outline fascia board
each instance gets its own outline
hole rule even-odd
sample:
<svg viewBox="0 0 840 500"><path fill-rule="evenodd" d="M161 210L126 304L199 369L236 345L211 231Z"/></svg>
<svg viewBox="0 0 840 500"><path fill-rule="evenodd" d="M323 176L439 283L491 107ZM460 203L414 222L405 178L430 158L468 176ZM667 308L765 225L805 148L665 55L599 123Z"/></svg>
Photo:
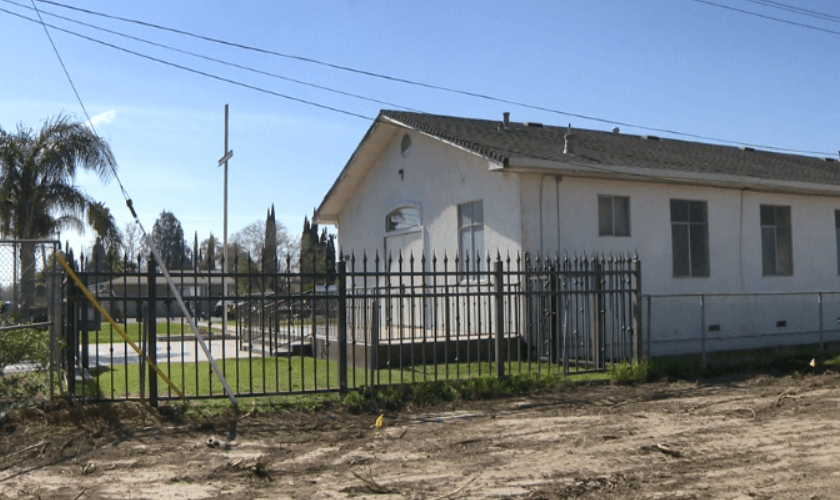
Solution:
<svg viewBox="0 0 840 500"><path fill-rule="evenodd" d="M380 115L371 127L330 189L316 212L314 223L339 224L339 215L349 201L350 197L374 163L370 161L365 165L366 153L370 151L369 145L373 140L379 123L389 125L390 129L387 138L393 137L399 129L406 129L441 142L464 152L489 161L491 166L503 166L496 160L488 157L468 148L433 134L418 129L410 125L386 116ZM376 148L376 154L382 148Z"/></svg>
<svg viewBox="0 0 840 500"><path fill-rule="evenodd" d="M398 129L391 124L385 122L381 116L375 120L325 196L316 212L313 222L324 224L337 224L339 215L349 201L353 194L374 164L383 147L396 133Z"/></svg>
<svg viewBox="0 0 840 500"><path fill-rule="evenodd" d="M740 176L724 174L715 174L616 166L596 166L585 164L526 158L510 158L508 167L497 167L491 164L490 170L525 173L551 173L574 177L604 178L633 181L686 184L749 190L798 194L832 196L840 196L840 186L805 182L774 180L748 176Z"/></svg>

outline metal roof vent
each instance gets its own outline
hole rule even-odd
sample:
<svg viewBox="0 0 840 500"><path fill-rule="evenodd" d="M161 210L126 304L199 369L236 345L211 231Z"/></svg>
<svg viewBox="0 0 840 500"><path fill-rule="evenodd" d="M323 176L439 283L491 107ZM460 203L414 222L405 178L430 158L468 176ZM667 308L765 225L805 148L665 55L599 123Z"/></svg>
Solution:
<svg viewBox="0 0 840 500"><path fill-rule="evenodd" d="M745 151L750 151L754 152L755 150L754 148L745 146L739 147L740 150Z"/></svg>
<svg viewBox="0 0 840 500"><path fill-rule="evenodd" d="M509 119L510 117L510 112L503 112L503 119L502 126L505 128L509 127L510 123Z"/></svg>
<svg viewBox="0 0 840 500"><path fill-rule="evenodd" d="M643 138L643 139L655 141L659 141L662 139L658 136L652 135L646 135L641 137Z"/></svg>
<svg viewBox="0 0 840 500"><path fill-rule="evenodd" d="M613 133L615 134L619 134L620 132L620 131L619 127L614 127L612 130Z"/></svg>
<svg viewBox="0 0 840 500"><path fill-rule="evenodd" d="M827 157L826 157L822 159L824 160L822 161L829 162L835 162L838 161L833 158Z"/></svg>
<svg viewBox="0 0 840 500"><path fill-rule="evenodd" d="M541 128L545 127L544 126L542 123L534 122L525 122L524 125L528 127Z"/></svg>
<svg viewBox="0 0 840 500"><path fill-rule="evenodd" d="M574 155L574 136L572 132L571 124L569 124L567 132L564 137L565 138L564 153L570 155Z"/></svg>

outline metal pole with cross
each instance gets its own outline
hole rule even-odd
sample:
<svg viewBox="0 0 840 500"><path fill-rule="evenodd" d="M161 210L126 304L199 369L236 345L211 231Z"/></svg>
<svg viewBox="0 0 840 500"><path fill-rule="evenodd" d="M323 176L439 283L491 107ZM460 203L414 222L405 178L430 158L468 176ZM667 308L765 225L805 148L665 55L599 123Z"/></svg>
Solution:
<svg viewBox="0 0 840 500"><path fill-rule="evenodd" d="M219 161L219 166L224 165L224 200L223 205L224 209L223 222L223 255L222 278L222 313L223 327L222 325L223 338L227 335L228 317L226 281L225 277L227 273L228 259L228 245L227 241L228 227L228 162L233 155L233 151L228 149L228 137L229 107L227 103L225 106L224 153L223 157Z"/></svg>

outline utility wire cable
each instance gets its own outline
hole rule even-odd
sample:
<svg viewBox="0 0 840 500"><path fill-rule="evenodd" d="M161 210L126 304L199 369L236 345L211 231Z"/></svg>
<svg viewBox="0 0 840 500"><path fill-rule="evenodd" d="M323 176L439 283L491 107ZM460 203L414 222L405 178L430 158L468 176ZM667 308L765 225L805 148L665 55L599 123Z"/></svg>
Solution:
<svg viewBox="0 0 840 500"><path fill-rule="evenodd" d="M796 6L768 0L745 0L745 1L798 14L823 20L835 22L840 22L840 16L830 14L812 10Z"/></svg>
<svg viewBox="0 0 840 500"><path fill-rule="evenodd" d="M189 72L263 93L336 112L370 121L376 121L377 118L311 101L291 96L260 87L216 75L151 56L53 25L47 24L51 28L80 38L146 59ZM769 146L739 141L735 141L704 136L670 131L663 129L639 126L622 122L617 122L606 120L599 120L603 122L646 130L667 133L679 136L685 136L715 142L756 148L781 152L827 156L833 156L833 153ZM38 23L38 21L0 7L0 12L4 12L31 22ZM582 115L573 115L586 119L590 119Z"/></svg>
<svg viewBox="0 0 840 500"><path fill-rule="evenodd" d="M168 61L135 51L50 24L45 24L50 28L126 53L185 71L234 85L267 94L304 104L351 116L368 120L372 120L373 118L357 113L328 105L296 97L260 87L217 75L179 64ZM38 21L10 11L6 9L0 8L0 12L4 12L28 21L37 23Z"/></svg>
<svg viewBox="0 0 840 500"><path fill-rule="evenodd" d="M196 324L195 320L186 307L180 293L177 288L160 256L155 244L150 235L146 232L133 207L130 197L120 181L115 167L111 164L111 169L120 186L127 205L141 230L152 253L179 305L184 315L188 320L199 343L217 376L222 383L230 399L234 405L238 405L237 400L227 381L209 350ZM89 115L55 44L34 2L36 0L31 0L34 8L47 35L55 53L59 60L66 76L87 119L90 127L95 136L99 137L94 127Z"/></svg>
<svg viewBox="0 0 840 500"><path fill-rule="evenodd" d="M784 152L824 155L835 154L830 153L769 146L730 140L667 129L596 117L522 102L470 91L406 79L305 57L223 40L157 24L99 12L72 6L50 0L37 0L37 1L58 7L77 11L92 15L148 27L223 45L283 58L305 62L379 79L450 93L462 95L489 101L502 103L524 108L596 122L685 137L727 144L739 145Z"/></svg>
<svg viewBox="0 0 840 500"><path fill-rule="evenodd" d="M52 13L39 11L39 16L43 14L96 30L179 53L250 72L322 90L333 93L371 102L389 107L412 111L418 111L398 104L369 97L301 80L235 63L193 52L150 40L134 36L67 17ZM33 10L33 8L10 0L0 0L0 1L23 8Z"/></svg>
<svg viewBox="0 0 840 500"><path fill-rule="evenodd" d="M135 220L140 226L140 228L147 240L147 242L152 247L153 253L157 258L157 253L155 248L153 242L151 242L142 225L137 217L131 204L131 201L127 194L123 188L123 193L126 199L128 205L131 211L134 216ZM78 93L76 91L76 96L87 118L89 123L93 124L92 123L85 107L80 98ZM85 38L90 39L82 35L79 35L73 32L59 28L58 28L51 25L49 26L69 34L73 34ZM636 174L636 176L644 178L648 178L652 180L658 180L658 177L654 176L649 176L642 174ZM605 172L609 172L610 170L605 168L601 168L593 166L587 166L595 170L600 170ZM385 122L391 125L399 125L408 128L403 125L391 120ZM75 91L75 87L72 82L72 80L69 75L65 67L65 73L70 81ZM47 25L42 20L41 23L43 25L45 30L47 30ZM103 42L99 42L114 48L119 48ZM135 55L141 55L132 51L131 51L125 50ZM372 120L375 121L383 121L378 117ZM164 62L155 58L151 58L154 60L160 62ZM114 175L118 178L115 168L114 171ZM0 8L0 11L9 12L4 9ZM55 49L58 56L58 52L53 43L54 51ZM21 16L20 16L31 21L38 22ZM370 120L372 119L365 117L361 117ZM64 69L64 65L62 61L62 66ZM61 60L60 55L59 56L59 60ZM50 38L51 42L52 40L51 36ZM93 41L97 40L89 39ZM361 116L360 114L355 116ZM120 185L122 189L122 184L120 184ZM547 157L543 159L548 159ZM33 2L36 0L32 0ZM161 266L162 268L165 266ZM121 48L118 49L122 50Z"/></svg>
<svg viewBox="0 0 840 500"><path fill-rule="evenodd" d="M96 130L88 112L72 79L48 29L44 22L40 12L35 5L35 0L31 0L33 8L37 15L56 56L81 108L84 114L87 119L87 123L93 132L95 136L99 136ZM110 165L113 174L121 189L123 196L128 200L128 195L120 179L114 166Z"/></svg>
<svg viewBox="0 0 840 500"><path fill-rule="evenodd" d="M765 19L818 31L836 35L840 35L840 31L832 30L798 22L770 16L738 8L720 4L706 0L692 0L692 1L745 14Z"/></svg>

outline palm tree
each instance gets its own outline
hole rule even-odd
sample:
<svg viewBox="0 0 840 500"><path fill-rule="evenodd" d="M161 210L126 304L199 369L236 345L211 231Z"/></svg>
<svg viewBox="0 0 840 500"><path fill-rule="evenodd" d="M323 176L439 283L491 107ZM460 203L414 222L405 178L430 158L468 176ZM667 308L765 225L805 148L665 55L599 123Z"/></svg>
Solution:
<svg viewBox="0 0 840 500"><path fill-rule="evenodd" d="M23 308L30 306L34 295L34 263L35 247L31 241L56 236L59 230L68 229L83 232L86 225L91 226L107 245L118 244L120 237L114 218L105 206L90 197L74 183L78 168L96 173L103 182L109 181L116 168L116 162L108 143L84 124L61 115L52 119L47 119L37 132L19 124L15 132L8 132L0 128L0 234L21 240L21 287Z"/></svg>

